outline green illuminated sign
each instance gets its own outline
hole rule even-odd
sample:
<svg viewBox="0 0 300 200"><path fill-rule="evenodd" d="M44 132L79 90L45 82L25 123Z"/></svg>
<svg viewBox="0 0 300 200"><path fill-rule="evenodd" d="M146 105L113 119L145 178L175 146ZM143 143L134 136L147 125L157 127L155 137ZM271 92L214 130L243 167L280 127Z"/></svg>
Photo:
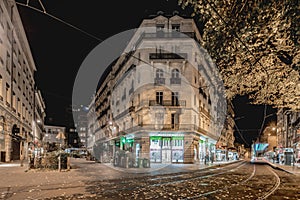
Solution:
<svg viewBox="0 0 300 200"><path fill-rule="evenodd" d="M161 140L163 138L160 136L151 136L150 139L153 140Z"/></svg>
<svg viewBox="0 0 300 200"><path fill-rule="evenodd" d="M184 140L184 137L182 136L174 136L173 135L172 140Z"/></svg>

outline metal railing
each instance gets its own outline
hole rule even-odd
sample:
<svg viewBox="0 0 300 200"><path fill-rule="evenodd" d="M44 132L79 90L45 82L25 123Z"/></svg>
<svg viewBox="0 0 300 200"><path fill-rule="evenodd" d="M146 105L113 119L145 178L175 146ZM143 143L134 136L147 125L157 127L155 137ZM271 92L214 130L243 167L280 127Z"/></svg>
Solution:
<svg viewBox="0 0 300 200"><path fill-rule="evenodd" d="M162 102L158 102L155 100L149 100L149 106L186 106L186 101L184 100L163 100Z"/></svg>

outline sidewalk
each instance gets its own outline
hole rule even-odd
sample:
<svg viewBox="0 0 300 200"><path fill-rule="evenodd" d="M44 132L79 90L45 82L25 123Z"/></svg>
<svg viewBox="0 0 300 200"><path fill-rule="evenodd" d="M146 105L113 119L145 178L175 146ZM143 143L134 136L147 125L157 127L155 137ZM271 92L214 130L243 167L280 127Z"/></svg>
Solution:
<svg viewBox="0 0 300 200"><path fill-rule="evenodd" d="M0 168L3 167L19 167L25 170L28 168L28 164L27 160L23 160L22 167L21 164L21 160L13 160L15 161L7 162L0 162Z"/></svg>
<svg viewBox="0 0 300 200"><path fill-rule="evenodd" d="M268 161L268 164L274 168L279 169L280 169L289 173L294 174L298 176L300 176L300 167L299 165L297 166L284 165L276 163L272 163L271 161Z"/></svg>

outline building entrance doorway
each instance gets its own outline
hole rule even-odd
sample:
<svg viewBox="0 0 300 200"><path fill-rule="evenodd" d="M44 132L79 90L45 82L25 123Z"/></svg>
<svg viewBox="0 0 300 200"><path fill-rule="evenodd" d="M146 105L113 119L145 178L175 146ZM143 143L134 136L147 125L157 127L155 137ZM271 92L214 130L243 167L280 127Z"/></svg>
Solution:
<svg viewBox="0 0 300 200"><path fill-rule="evenodd" d="M162 138L162 163L171 163L171 138L169 137L165 138Z"/></svg>
<svg viewBox="0 0 300 200"><path fill-rule="evenodd" d="M17 141L13 139L12 142L12 160L20 160L20 141Z"/></svg>

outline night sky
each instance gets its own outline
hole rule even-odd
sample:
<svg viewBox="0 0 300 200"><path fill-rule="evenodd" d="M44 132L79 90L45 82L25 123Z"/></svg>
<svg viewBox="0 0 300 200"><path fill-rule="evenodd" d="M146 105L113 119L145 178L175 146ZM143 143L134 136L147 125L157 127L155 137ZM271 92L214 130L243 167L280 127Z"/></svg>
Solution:
<svg viewBox="0 0 300 200"><path fill-rule="evenodd" d="M36 64L37 70L35 77L36 82L42 93L46 104L46 124L65 125L66 117L66 109L72 102L71 98L73 85L78 70L85 57L101 42L67 25L44 14L23 6L18 5L18 7ZM116 34L129 29L138 28L143 19L162 11L167 14L172 14L175 9L181 14L189 14L191 10L182 10L177 4L177 0L159 0L143 1L139 0L123 1L76 0L42 0L44 7L48 13L87 32L103 40ZM261 126L263 119L264 106L256 106L250 105L247 98L237 98L233 101L237 120L236 121L237 125L243 134L248 143L257 136L258 130ZM37 0L30 0L30 5L42 10ZM274 109L268 107L267 114L275 113ZM244 142L239 135L235 133L238 142ZM266 122L277 119L273 116L266 119ZM26 0L16 0L17 2L26 3Z"/></svg>

